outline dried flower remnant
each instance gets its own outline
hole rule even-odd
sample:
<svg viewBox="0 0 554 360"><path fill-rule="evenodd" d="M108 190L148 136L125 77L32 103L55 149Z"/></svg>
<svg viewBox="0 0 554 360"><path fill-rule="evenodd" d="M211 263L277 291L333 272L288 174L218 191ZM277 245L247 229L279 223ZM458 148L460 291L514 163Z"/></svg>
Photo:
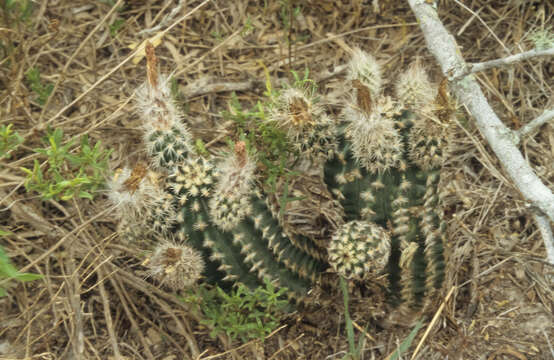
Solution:
<svg viewBox="0 0 554 360"><path fill-rule="evenodd" d="M171 242L165 241L157 246L152 256L145 263L149 268L149 274L155 279L175 291L184 289L193 285L199 280L204 269L204 262L200 254L190 246L175 244Z"/></svg>

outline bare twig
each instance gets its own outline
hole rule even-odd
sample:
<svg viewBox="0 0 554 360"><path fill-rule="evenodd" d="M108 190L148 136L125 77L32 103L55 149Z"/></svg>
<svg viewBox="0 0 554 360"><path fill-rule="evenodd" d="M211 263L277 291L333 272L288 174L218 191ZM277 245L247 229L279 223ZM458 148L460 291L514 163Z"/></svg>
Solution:
<svg viewBox="0 0 554 360"><path fill-rule="evenodd" d="M548 259L549 263L554 264L554 238L552 230L549 219L544 215L536 213L533 215L536 224L542 236L544 241Z"/></svg>
<svg viewBox="0 0 554 360"><path fill-rule="evenodd" d="M477 127L488 142L497 157L516 187L527 201L553 221L554 221L554 194L541 181L534 172L514 143L515 134L505 126L494 112L476 81L471 75L463 76L467 69L467 64L463 58L454 38L447 30L439 19L436 9L425 1L417 0L408 0L410 6L419 22L426 41L427 46L441 66L443 74L449 78L451 88L461 103L467 107L468 111L475 119ZM543 239L547 247L550 239ZM554 259L547 259L550 263L554 264Z"/></svg>
<svg viewBox="0 0 554 360"><path fill-rule="evenodd" d="M110 305L107 293L104 286L104 282L102 280L99 284L100 295L101 295L105 319L109 337L113 353L115 359L118 360L122 359L121 353L119 349L115 331L114 331ZM97 270L100 277L105 278L106 275L104 270L100 268Z"/></svg>
<svg viewBox="0 0 554 360"><path fill-rule="evenodd" d="M433 317L425 332L412 355L411 360L415 359L418 353L428 336L433 327L437 321L445 306L448 301L456 288L456 286L452 286L450 290L443 301Z"/></svg>
<svg viewBox="0 0 554 360"><path fill-rule="evenodd" d="M519 62L535 57L554 56L554 48L543 50L539 50L535 49L517 54L498 59L477 63L470 64L468 69L468 73L464 74L464 76L470 73L474 73L483 71L491 68L510 65Z"/></svg>
<svg viewBox="0 0 554 360"><path fill-rule="evenodd" d="M554 108L544 111L544 113L533 120L518 130L514 132L517 135L516 144L519 143L520 139L526 136L534 130L539 127L551 120L554 119Z"/></svg>

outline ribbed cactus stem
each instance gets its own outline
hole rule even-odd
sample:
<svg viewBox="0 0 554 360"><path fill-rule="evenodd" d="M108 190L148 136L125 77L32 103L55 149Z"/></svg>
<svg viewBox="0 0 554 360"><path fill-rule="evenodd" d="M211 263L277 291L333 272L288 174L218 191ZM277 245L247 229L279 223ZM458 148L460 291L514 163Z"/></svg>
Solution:
<svg viewBox="0 0 554 360"><path fill-rule="evenodd" d="M421 218L421 226L423 234L425 238L425 255L427 266L426 293L430 295L440 288L444 279L445 265L444 253L445 225L439 210L439 199L438 190L439 173L436 171L429 175L427 182L427 190L424 197L423 214Z"/></svg>
<svg viewBox="0 0 554 360"><path fill-rule="evenodd" d="M182 121L182 117L171 96L170 83L169 78L159 74L157 70L158 62L154 52L154 48L148 41L146 45L147 71L147 82L137 90L137 105L143 121L144 139L148 152L153 161L153 165L158 169L170 172L174 165L184 160L193 149L190 133Z"/></svg>
<svg viewBox="0 0 554 360"><path fill-rule="evenodd" d="M240 247L233 245L229 234L225 234L213 224L209 214L210 210L208 205L209 197L212 194L215 180L214 167L209 161L202 158L191 159L187 160L180 165L175 167L174 173L168 178L168 186L180 208L177 224L176 235L177 239L187 239L197 249L201 250L207 263L206 275L210 281L216 282L222 280L236 282L242 282L248 286L256 286L258 283L255 277L249 274L249 269L244 262L244 257L240 252Z"/></svg>

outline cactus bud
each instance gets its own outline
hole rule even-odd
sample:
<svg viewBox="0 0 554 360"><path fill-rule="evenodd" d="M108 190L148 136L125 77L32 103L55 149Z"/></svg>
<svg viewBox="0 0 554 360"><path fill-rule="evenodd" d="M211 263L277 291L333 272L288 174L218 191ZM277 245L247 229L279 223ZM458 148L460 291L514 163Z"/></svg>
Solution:
<svg viewBox="0 0 554 360"><path fill-rule="evenodd" d="M179 245L168 241L164 241L157 246L152 256L146 263L149 268L150 275L162 284L166 285L173 290L177 291L191 286L199 280L204 269L204 262L201 256L196 250L186 245Z"/></svg>
<svg viewBox="0 0 554 360"><path fill-rule="evenodd" d="M245 143L240 141L235 144L234 153L225 160L220 166L218 183L209 204L211 219L218 227L225 231L231 231L246 216L252 214L251 198L256 166L256 163L248 156Z"/></svg>
<svg viewBox="0 0 554 360"><path fill-rule="evenodd" d="M316 98L306 89L290 88L283 91L276 100L275 106L272 110L270 117L270 121L275 121L279 127L283 129L287 132L287 136L296 150L312 159L325 158L332 155L336 149L335 136L335 124L324 112L323 107L318 103Z"/></svg>
<svg viewBox="0 0 554 360"><path fill-rule="evenodd" d="M137 107L143 120L144 138L149 155L153 157L153 163L157 168L171 170L174 165L184 160L193 149L190 133L183 123L182 118L171 96L170 83L169 78L157 73L157 59L152 45L147 43L146 47L147 59L147 82L136 91Z"/></svg>
<svg viewBox="0 0 554 360"><path fill-rule="evenodd" d="M373 111L369 114L361 111L356 107L352 105L347 105L343 111L342 116L348 123L346 130L346 137L352 144L352 150L354 157L360 165L367 169L371 173L381 173L391 168L395 168L400 166L402 162L402 140L400 135L395 127L394 117L399 113L397 108L390 98L386 97L381 97L377 102L373 104Z"/></svg>
<svg viewBox="0 0 554 360"><path fill-rule="evenodd" d="M390 253L390 236L383 228L374 223L359 221L352 221L345 224L338 229L332 238L328 251L329 255L329 262L336 272L346 278L351 278L362 279L368 276L375 275L383 271L388 261Z"/></svg>
<svg viewBox="0 0 554 360"><path fill-rule="evenodd" d="M380 67L374 57L360 49L354 49L349 65L347 79L351 81L357 80L368 88L372 98L376 98L380 95L382 82L381 71Z"/></svg>
<svg viewBox="0 0 554 360"><path fill-rule="evenodd" d="M401 74L398 79L395 88L396 96L404 108L416 111L425 106L427 106L433 102L437 93L436 88L431 83L419 60L417 60L409 66L408 70Z"/></svg>

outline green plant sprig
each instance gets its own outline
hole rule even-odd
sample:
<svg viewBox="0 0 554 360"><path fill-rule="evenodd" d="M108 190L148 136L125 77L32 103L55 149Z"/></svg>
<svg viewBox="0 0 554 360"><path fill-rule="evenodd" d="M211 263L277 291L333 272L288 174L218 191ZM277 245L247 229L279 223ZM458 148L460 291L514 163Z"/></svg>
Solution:
<svg viewBox="0 0 554 360"><path fill-rule="evenodd" d="M44 105L53 90L54 85L50 83L44 83L41 81L40 74L39 70L37 68L33 67L26 72L26 78L32 91L38 95L37 101L40 105Z"/></svg>
<svg viewBox="0 0 554 360"><path fill-rule="evenodd" d="M50 147L33 149L35 152L47 158L45 171L42 168L39 161L35 159L33 169L21 168L27 175L25 182L25 187L28 192L38 192L43 200L54 199L68 200L75 197L93 199L93 194L104 182L104 177L107 167L107 160L112 150L102 150L100 141L93 146L89 143L88 136L84 135L80 140L80 145L76 154L70 151L74 144L74 138L63 145L63 132L60 128L49 132L43 140Z"/></svg>
<svg viewBox="0 0 554 360"><path fill-rule="evenodd" d="M41 279L42 275L38 274L26 273L20 273L11 263L9 258L5 252L2 246L0 246L0 297L6 296L6 290L3 286L5 282L16 280L14 281L26 282ZM0 229L0 236L6 236L11 234L11 233Z"/></svg>
<svg viewBox="0 0 554 360"><path fill-rule="evenodd" d="M0 125L0 159L5 158L10 158L9 152L15 150L15 148L23 142L23 137L16 132L11 129L13 124L6 125Z"/></svg>
<svg viewBox="0 0 554 360"><path fill-rule="evenodd" d="M279 314L285 311L288 304L285 296L287 289L283 287L278 289L265 278L265 285L252 290L240 282L231 292L226 292L217 286L212 288L205 286L199 287L196 293L192 293L185 297L183 301L195 305L204 318L200 323L210 328L210 335L213 339L219 334L224 333L233 340L238 339L244 342L254 339L263 339L279 326Z"/></svg>

